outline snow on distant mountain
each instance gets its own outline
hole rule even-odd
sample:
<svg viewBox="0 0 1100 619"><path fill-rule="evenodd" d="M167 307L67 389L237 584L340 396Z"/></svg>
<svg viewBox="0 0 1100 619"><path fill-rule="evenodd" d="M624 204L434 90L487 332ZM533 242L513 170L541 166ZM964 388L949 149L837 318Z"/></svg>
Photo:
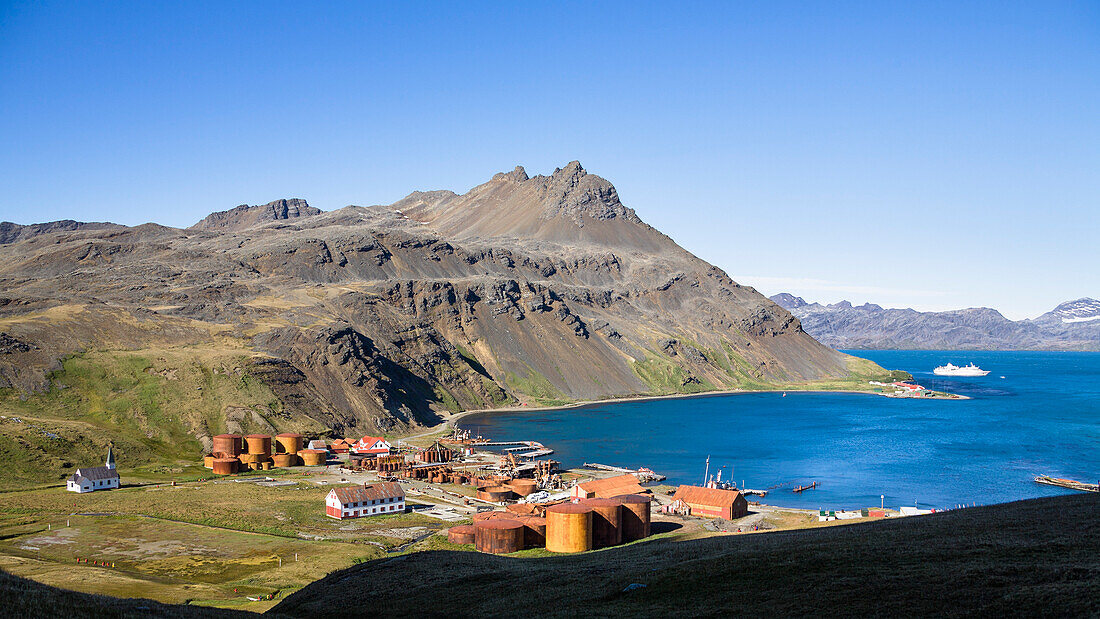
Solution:
<svg viewBox="0 0 1100 619"><path fill-rule="evenodd" d="M1051 311L1033 320L1011 321L992 308L973 308L941 312L920 312L910 309L886 309L872 303L856 306L847 301L826 305L811 303L788 293L781 293L770 298L800 319L803 329L821 342L839 349L928 349L1051 350L1100 350L1100 301L1084 298L1060 304Z"/></svg>

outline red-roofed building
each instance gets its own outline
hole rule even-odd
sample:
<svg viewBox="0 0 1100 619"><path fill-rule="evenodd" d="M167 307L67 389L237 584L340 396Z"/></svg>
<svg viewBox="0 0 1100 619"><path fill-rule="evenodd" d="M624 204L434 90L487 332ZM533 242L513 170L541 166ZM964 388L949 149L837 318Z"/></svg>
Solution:
<svg viewBox="0 0 1100 619"><path fill-rule="evenodd" d="M332 489L326 497L326 515L336 519L342 519L404 512L405 508L405 493L397 482L381 482L374 484L336 488Z"/></svg>
<svg viewBox="0 0 1100 619"><path fill-rule="evenodd" d="M739 518L747 515L748 504L741 492L734 490L725 490L695 486L681 485L675 493L673 503L669 506L672 513L680 513L686 508L690 515L703 517L731 519Z"/></svg>
<svg viewBox="0 0 1100 619"><path fill-rule="evenodd" d="M351 451L360 454L383 455L388 455L391 450L391 445L382 437L364 436L351 446Z"/></svg>
<svg viewBox="0 0 1100 619"><path fill-rule="evenodd" d="M574 486L570 494L574 498L610 498L630 494L642 494L650 492L640 485L636 476L630 473L607 478L587 481Z"/></svg>

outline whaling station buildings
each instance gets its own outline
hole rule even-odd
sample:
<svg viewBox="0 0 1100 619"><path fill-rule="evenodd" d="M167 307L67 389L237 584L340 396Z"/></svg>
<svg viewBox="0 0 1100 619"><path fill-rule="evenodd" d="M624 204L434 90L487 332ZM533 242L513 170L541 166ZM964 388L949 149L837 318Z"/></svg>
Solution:
<svg viewBox="0 0 1100 619"><path fill-rule="evenodd" d="M357 487L345 487L332 489L326 497L326 515L333 518L342 519L405 512L405 493L397 482L381 482Z"/></svg>

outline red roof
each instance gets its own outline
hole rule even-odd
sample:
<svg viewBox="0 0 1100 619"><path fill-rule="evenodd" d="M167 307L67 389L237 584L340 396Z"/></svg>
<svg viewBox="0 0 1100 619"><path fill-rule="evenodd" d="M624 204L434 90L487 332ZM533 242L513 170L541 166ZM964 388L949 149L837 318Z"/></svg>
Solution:
<svg viewBox="0 0 1100 619"><path fill-rule="evenodd" d="M405 493L397 482L380 482L374 484L359 486L342 487L332 489L336 497L343 506L349 503L392 498L404 499Z"/></svg>
<svg viewBox="0 0 1100 619"><path fill-rule="evenodd" d="M591 493L598 498L607 498L629 494L641 494L648 491L638 483L637 477L630 473L602 479L592 480L578 484L579 489L586 493Z"/></svg>
<svg viewBox="0 0 1100 619"><path fill-rule="evenodd" d="M718 489L695 486L681 485L674 495L674 499L682 500L689 505L702 505L721 508L726 507L731 507L741 495L740 491Z"/></svg>

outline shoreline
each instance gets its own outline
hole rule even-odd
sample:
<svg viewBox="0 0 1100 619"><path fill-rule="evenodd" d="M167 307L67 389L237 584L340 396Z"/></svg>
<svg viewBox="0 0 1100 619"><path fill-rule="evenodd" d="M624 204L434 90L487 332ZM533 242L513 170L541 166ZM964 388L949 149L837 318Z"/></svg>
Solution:
<svg viewBox="0 0 1100 619"><path fill-rule="evenodd" d="M810 389L806 390L792 389L758 389L754 390L734 389L689 393L654 395L634 395L595 400L583 400L568 404L552 406L526 406L522 405L462 411L442 417L442 421L428 430L417 434L398 437L402 440L409 440L431 435L447 429L448 425L457 428L457 422L466 417L477 414L487 414L507 412L538 412L581 409L607 404L713 397L746 394L777 393L857 394L883 397L893 399L944 400L970 400L969 396L950 394L945 398L901 398L883 393L850 389L838 390Z"/></svg>

